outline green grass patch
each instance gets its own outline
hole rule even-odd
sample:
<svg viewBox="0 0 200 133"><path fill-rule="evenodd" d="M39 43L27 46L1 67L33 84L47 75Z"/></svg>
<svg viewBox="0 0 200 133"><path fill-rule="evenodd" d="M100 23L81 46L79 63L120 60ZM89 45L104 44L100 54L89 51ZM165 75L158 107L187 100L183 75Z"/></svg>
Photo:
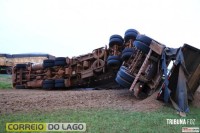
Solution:
<svg viewBox="0 0 200 133"><path fill-rule="evenodd" d="M136 112L117 110L109 109L95 110L97 109L87 110L60 110L53 112L48 112L44 113L36 112L25 113L5 114L1 115L0 123L0 132L5 132L5 124L8 122L33 122L62 123L67 123L71 122L76 123L87 123L87 128L86 132L95 133L132 133L136 132L139 133L146 132L153 133L160 132L165 133L172 132L170 133L177 132L181 132L182 127L188 126L191 127L200 127L200 108L191 107L191 113L188 114L186 118L182 118L176 114L172 108L166 107L162 107L164 108L154 112ZM195 119L195 125L167 125L167 119Z"/></svg>
<svg viewBox="0 0 200 133"><path fill-rule="evenodd" d="M12 79L11 75L7 75L4 74L0 75L0 89L11 89L12 87Z"/></svg>

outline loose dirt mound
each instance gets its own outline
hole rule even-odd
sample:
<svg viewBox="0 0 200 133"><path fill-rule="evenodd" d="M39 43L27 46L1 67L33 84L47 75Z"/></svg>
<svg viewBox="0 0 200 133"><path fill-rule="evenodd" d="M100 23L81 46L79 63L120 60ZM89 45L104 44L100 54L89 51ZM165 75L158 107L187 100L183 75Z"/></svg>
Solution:
<svg viewBox="0 0 200 133"><path fill-rule="evenodd" d="M59 109L69 109L92 108L109 108L129 110L143 111L147 111L156 109L162 106L162 102L155 100L156 95L153 95L149 98L142 101L139 100L134 97L132 93L131 93L127 90L101 90L79 91L55 91L35 90L1 90L0 93L0 113L26 112L34 110L39 111L49 111Z"/></svg>
<svg viewBox="0 0 200 133"><path fill-rule="evenodd" d="M79 91L60 91L30 90L16 90L0 90L0 114L5 113L23 112L36 111L51 111L59 109L82 109L87 108L85 109L96 108L96 109L107 108L118 109L136 111L150 111L155 110L162 107L163 103L157 100L156 101L156 97L157 93L155 93L151 96L143 100L139 100L134 97L132 93L127 90L101 90ZM195 95L195 100L193 103L194 106L200 107L200 90L199 88Z"/></svg>

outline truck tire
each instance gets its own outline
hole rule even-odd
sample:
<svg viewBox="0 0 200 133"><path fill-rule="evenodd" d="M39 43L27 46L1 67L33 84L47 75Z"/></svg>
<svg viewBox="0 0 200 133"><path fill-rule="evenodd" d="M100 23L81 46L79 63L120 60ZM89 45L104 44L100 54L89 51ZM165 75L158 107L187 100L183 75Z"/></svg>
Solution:
<svg viewBox="0 0 200 133"><path fill-rule="evenodd" d="M122 66L121 65L120 70L124 70L128 71L128 68L126 66Z"/></svg>
<svg viewBox="0 0 200 133"><path fill-rule="evenodd" d="M55 81L53 80L45 80L44 79L42 88L45 89L51 89L55 87Z"/></svg>
<svg viewBox="0 0 200 133"><path fill-rule="evenodd" d="M67 65L66 60L66 58L64 57L57 57L55 60L55 66L63 66Z"/></svg>
<svg viewBox="0 0 200 133"><path fill-rule="evenodd" d="M150 46L152 39L150 37L143 35L138 35L136 38L136 40L144 43L148 46Z"/></svg>
<svg viewBox="0 0 200 133"><path fill-rule="evenodd" d="M46 68L53 67L55 65L55 61L51 59L47 59L43 61L43 67Z"/></svg>
<svg viewBox="0 0 200 133"><path fill-rule="evenodd" d="M116 35L112 35L110 38L109 43L109 47L113 47L111 46L116 45L122 46L124 41L122 37L120 35L114 34Z"/></svg>
<svg viewBox="0 0 200 133"><path fill-rule="evenodd" d="M121 77L128 82L132 83L134 81L135 77L129 73L126 69L123 68L123 65L118 72L118 76L119 74L120 76Z"/></svg>
<svg viewBox="0 0 200 133"><path fill-rule="evenodd" d="M132 48L125 48L122 52L122 56L121 57L123 61L127 60L132 56L130 55L134 54L135 50Z"/></svg>
<svg viewBox="0 0 200 133"><path fill-rule="evenodd" d="M132 52L132 54L135 50L132 48L124 48L124 51L123 49L122 54L128 52Z"/></svg>
<svg viewBox="0 0 200 133"><path fill-rule="evenodd" d="M127 53L123 53L121 57L122 61L125 61L129 59L133 53L131 52L125 52Z"/></svg>
<svg viewBox="0 0 200 133"><path fill-rule="evenodd" d="M150 50L149 45L148 47L145 43L138 41L134 41L134 43L133 43L136 48L146 54L148 54L149 50Z"/></svg>
<svg viewBox="0 0 200 133"><path fill-rule="evenodd" d="M65 86L65 80L63 79L56 79L55 82L55 88L64 88Z"/></svg>
<svg viewBox="0 0 200 133"><path fill-rule="evenodd" d="M18 69L25 69L27 65L25 64L17 64L16 67Z"/></svg>
<svg viewBox="0 0 200 133"><path fill-rule="evenodd" d="M94 72L99 73L99 72L102 72L104 66L105 65L105 62L102 59L98 59L93 62L92 66ZM98 68L99 66L100 68ZM98 69L97 68L98 68Z"/></svg>
<svg viewBox="0 0 200 133"><path fill-rule="evenodd" d="M16 85L15 88L18 89L25 89L25 86L23 85Z"/></svg>
<svg viewBox="0 0 200 133"><path fill-rule="evenodd" d="M107 61L112 60L116 60L121 61L120 56L116 55L110 55L109 57L108 55Z"/></svg>
<svg viewBox="0 0 200 133"><path fill-rule="evenodd" d="M12 67L7 67L6 69L6 73L10 75L12 74Z"/></svg>
<svg viewBox="0 0 200 133"><path fill-rule="evenodd" d="M116 78L115 79L116 82L121 86L126 88L130 88L131 84L131 83L125 80L119 75L117 74Z"/></svg>
<svg viewBox="0 0 200 133"><path fill-rule="evenodd" d="M121 65L121 62L118 60L109 60L107 63L108 66L113 67L117 67Z"/></svg>
<svg viewBox="0 0 200 133"><path fill-rule="evenodd" d="M124 38L125 42L126 42L131 39L135 40L139 32L137 30L133 29L128 29L125 33Z"/></svg>
<svg viewBox="0 0 200 133"><path fill-rule="evenodd" d="M110 66L114 66L112 67L116 66L120 66L121 64L121 60L119 56L109 56L107 59L107 65Z"/></svg>

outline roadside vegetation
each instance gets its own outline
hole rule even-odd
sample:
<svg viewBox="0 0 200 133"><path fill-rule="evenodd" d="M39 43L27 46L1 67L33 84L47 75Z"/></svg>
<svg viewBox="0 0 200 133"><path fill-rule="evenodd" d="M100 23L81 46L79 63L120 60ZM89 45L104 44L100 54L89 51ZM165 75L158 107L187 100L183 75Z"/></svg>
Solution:
<svg viewBox="0 0 200 133"><path fill-rule="evenodd" d="M12 79L11 75L1 74L0 75L0 89L11 89L12 87Z"/></svg>
<svg viewBox="0 0 200 133"><path fill-rule="evenodd" d="M5 124L8 122L35 122L58 123L86 123L87 127L86 132L95 133L126 133L131 132L129 133L138 132L136 133L145 132L154 132L152 133L159 132L166 133L170 132L173 133L182 131L182 127L200 127L200 114L199 112L200 108L191 107L191 113L188 114L187 117L183 118L177 115L173 109L168 107L163 107L162 109L152 112L135 112L119 110L107 109L76 110L59 110L52 112L37 112L23 113L5 114L1 114L0 125L0 132L5 132ZM195 125L168 125L166 119L191 119L195 119Z"/></svg>

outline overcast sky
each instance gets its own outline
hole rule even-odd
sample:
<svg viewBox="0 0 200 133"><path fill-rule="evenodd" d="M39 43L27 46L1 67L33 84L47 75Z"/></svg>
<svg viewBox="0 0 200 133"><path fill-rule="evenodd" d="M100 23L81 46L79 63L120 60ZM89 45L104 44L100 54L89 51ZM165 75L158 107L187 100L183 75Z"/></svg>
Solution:
<svg viewBox="0 0 200 133"><path fill-rule="evenodd" d="M118 34L124 37L124 32L128 29L132 28L138 30L141 34L145 34L170 47L176 48L182 46L185 42L200 49L200 0L0 0L0 53L8 53L12 54L19 53L28 53L33 52L48 53L57 56L71 57L92 52L93 49L107 45L109 41L109 37L113 34Z"/></svg>

